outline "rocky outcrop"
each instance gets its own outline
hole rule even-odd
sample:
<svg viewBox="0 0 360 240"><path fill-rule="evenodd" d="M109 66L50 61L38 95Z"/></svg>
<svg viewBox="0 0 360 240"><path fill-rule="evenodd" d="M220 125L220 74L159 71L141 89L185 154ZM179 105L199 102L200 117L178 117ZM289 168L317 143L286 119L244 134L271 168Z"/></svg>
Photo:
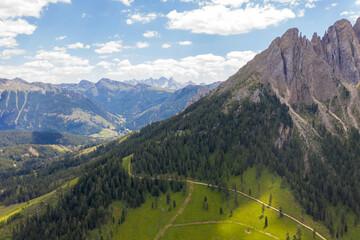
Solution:
<svg viewBox="0 0 360 240"><path fill-rule="evenodd" d="M186 108L194 103L198 101L202 98L208 95L211 91L211 89L207 87L203 87L199 89L198 89L197 93L186 103L185 108Z"/></svg>
<svg viewBox="0 0 360 240"><path fill-rule="evenodd" d="M262 52L220 86L214 93L215 94L231 90L236 101L239 92L241 92L254 82L259 82L268 87L286 104L291 108L293 118L297 121L306 122L299 113L302 106L318 105L318 111L314 114L318 123L325 124L330 131L335 132L347 131L352 127L357 127L360 120L360 100L357 88L360 82L360 18L353 27L348 20L339 20L327 30L322 38L315 33L310 41L295 28L287 30L284 35L273 40L268 49Z"/></svg>
<svg viewBox="0 0 360 240"><path fill-rule="evenodd" d="M322 43L324 51L325 56L319 55L324 58L328 64L332 67L336 75L343 77L346 82L356 85L360 79L359 73L360 67L360 49L359 40L351 24L348 20L341 20L336 22L333 26L329 27L327 32L322 39Z"/></svg>

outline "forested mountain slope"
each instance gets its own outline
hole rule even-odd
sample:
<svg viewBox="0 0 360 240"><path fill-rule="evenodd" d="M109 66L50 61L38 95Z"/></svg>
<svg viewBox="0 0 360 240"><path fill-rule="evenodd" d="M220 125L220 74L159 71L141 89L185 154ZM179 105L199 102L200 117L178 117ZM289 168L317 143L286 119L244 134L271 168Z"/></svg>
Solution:
<svg viewBox="0 0 360 240"><path fill-rule="evenodd" d="M309 40L299 35L296 29L289 30L280 38L275 39L268 49L258 55L209 95L196 102L179 114L163 121L151 124L130 136L120 143L115 141L105 146L84 169L75 187L61 198L55 206L48 207L44 214L34 216L13 232L14 239L46 239L50 238L69 239L84 239L97 228L100 235L102 224L116 221L112 216L112 203L119 201L129 208L140 207L150 194L156 198L170 189L176 192L184 188L184 178L191 179L218 186L218 190L224 194L224 199L228 199L230 179L235 179L244 184L243 177L250 168L255 168L256 181L260 179L264 169L268 169L274 176L282 179L284 187L295 203L307 214L327 228L327 234L333 238L350 239L359 234L360 198L360 135L357 129L356 107L358 103L357 87L357 58L359 43L356 32L360 21L353 27L344 19L331 26L322 40ZM257 192L261 191L259 182L252 182L259 187ZM202 207L207 207L206 195ZM285 233L277 238L286 238ZM131 174L123 167L130 168ZM119 224L126 219L125 214Z"/></svg>

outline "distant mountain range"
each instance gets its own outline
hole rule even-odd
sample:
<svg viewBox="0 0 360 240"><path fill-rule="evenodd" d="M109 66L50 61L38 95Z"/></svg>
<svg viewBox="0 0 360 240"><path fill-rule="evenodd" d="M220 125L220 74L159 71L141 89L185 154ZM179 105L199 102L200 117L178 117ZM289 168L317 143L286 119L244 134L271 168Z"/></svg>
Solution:
<svg viewBox="0 0 360 240"><path fill-rule="evenodd" d="M65 89L51 84L39 83L29 83L20 79L6 80L8 79L0 79L0 130L7 130L49 131L66 132L75 134L88 135L97 133L104 129L106 129L117 132L125 132L123 126L124 120L108 112L95 103L85 95L79 92Z"/></svg>
<svg viewBox="0 0 360 240"><path fill-rule="evenodd" d="M174 90L178 90L185 87L189 85L196 85L196 83L189 81L185 83L181 83L176 81L171 77L171 78L160 77L159 79L155 79L151 78L143 80L138 80L132 79L134 80L128 80L124 82L126 83L134 85L135 85L139 83L149 85L154 87L158 87L163 88Z"/></svg>
<svg viewBox="0 0 360 240"><path fill-rule="evenodd" d="M185 88L179 88L183 85L172 79L161 78L136 81L121 82L103 78L96 83L84 80L77 84L61 84L57 85L42 83L29 83L21 79L0 79L0 130L52 131L84 135L89 135L105 137L114 137L132 130L136 130L152 122L162 120L176 114L192 103L209 93L218 83L207 86L190 85ZM163 89L160 85L169 87Z"/></svg>
<svg viewBox="0 0 360 240"><path fill-rule="evenodd" d="M69 90L80 92L84 94L106 110L126 120L125 126L131 130L136 130L152 122L162 120L174 115L192 103L199 99L207 94L219 84L219 82L208 85L189 85L176 91L172 89L158 87L163 84L172 88L179 87L183 84L178 83L172 78L168 79L163 77L159 79L150 79L139 81L135 80L131 81L121 82L103 78L96 83L83 80L78 84L60 84L59 86Z"/></svg>

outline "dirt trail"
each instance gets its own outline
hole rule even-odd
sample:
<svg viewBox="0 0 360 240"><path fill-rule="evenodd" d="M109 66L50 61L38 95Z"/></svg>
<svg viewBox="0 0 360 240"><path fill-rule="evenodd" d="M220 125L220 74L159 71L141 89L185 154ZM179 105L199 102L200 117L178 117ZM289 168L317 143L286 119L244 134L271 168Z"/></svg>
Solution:
<svg viewBox="0 0 360 240"><path fill-rule="evenodd" d="M176 226L178 225L173 225L173 223L177 217L181 214L189 202L191 198L191 196L193 192L194 186L192 185L196 184L197 185L208 186L208 183L199 182L190 180L187 180L188 183L190 183L190 189L188 195L183 204L176 214L169 222L169 223L160 230L154 239L154 240L158 240L170 226ZM263 205L272 210L278 212L280 212L280 210L270 205L243 192L236 190L236 193L240 194L252 200L257 202L262 205ZM283 213L284 216L287 217L303 227L313 232L315 230L314 229L288 214L284 212ZM323 240L328 240L324 237L320 233L316 232L316 234L319 238ZM227 190L234 192L235 192L235 190L230 188ZM130 172L130 161L129 163L129 174ZM219 186L213 185L213 187L217 188ZM133 176L135 175L130 175Z"/></svg>
<svg viewBox="0 0 360 240"><path fill-rule="evenodd" d="M177 212L175 216L168 222L168 224L163 227L158 233L155 237L154 240L156 240L160 238L164 233L167 229L173 225L173 223L180 214L182 214L185 208L189 202L191 198L192 192L193 194L194 184L190 182L190 189L187 197L184 202L180 208Z"/></svg>
<svg viewBox="0 0 360 240"><path fill-rule="evenodd" d="M244 226L257 232L261 233L270 237L278 240L279 238L267 232L265 232L253 227L239 222L227 221L206 221L204 222L196 222L180 224L175 224L171 226L174 227L179 227L195 225L199 225L214 224L224 224L226 223L235 224L239 225Z"/></svg>
<svg viewBox="0 0 360 240"><path fill-rule="evenodd" d="M236 192L242 195L259 203L264 205L270 209L277 212L280 212L280 210L269 205L264 202L249 195L247 195L247 194L237 190ZM314 229L307 225L306 225L295 218L283 212L283 215L289 218L297 223L303 227L306 228L311 231L314 231ZM192 181L188 180L188 182L199 185L207 186L209 184L205 183ZM316 235L322 239L324 240L328 240L326 238L321 235L317 232L316 231ZM234 191L236 190L228 188L230 189L227 190L235 192ZM216 187L218 186L214 186L212 187Z"/></svg>

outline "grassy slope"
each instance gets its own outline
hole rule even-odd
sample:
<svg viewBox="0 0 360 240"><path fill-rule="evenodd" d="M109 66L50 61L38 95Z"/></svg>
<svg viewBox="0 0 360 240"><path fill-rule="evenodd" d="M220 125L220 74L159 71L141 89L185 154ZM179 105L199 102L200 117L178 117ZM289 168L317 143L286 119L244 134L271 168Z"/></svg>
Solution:
<svg viewBox="0 0 360 240"><path fill-rule="evenodd" d="M285 217L280 218L278 213L266 208L263 218L260 204L242 196L238 196L239 204L238 208L234 208L234 199L232 195L229 201L224 200L224 195L216 190L212 190L204 186L195 186L195 190L192 199L182 215L174 223L179 224L195 222L216 221L229 221L232 223L216 224L211 224L213 227L204 232L199 230L205 227L205 225L198 230L193 232L187 239L248 239L271 239L264 233L268 233L281 239L285 239L288 230L291 237L296 233L298 225L296 223ZM184 231L197 228L189 227L171 227L162 239L174 239L170 236L175 236ZM312 239L313 233L302 228L303 239ZM202 206L206 195L209 206L209 210L204 210ZM268 227L264 229L265 215L268 219ZM224 214L220 214L220 205L223 209ZM250 233L244 234L249 227ZM231 217L230 209L234 209Z"/></svg>
<svg viewBox="0 0 360 240"><path fill-rule="evenodd" d="M23 164L29 161L39 163L48 163L50 159L54 158L62 154L67 151L71 151L67 147L59 145L44 145L27 144L23 145L20 145L0 148L0 170L12 168L22 168Z"/></svg>
<svg viewBox="0 0 360 240"><path fill-rule="evenodd" d="M18 213L21 215L14 221L17 223L22 219L27 219L25 218L32 215L35 213L39 213L44 210L47 204L53 204L58 195L60 191L66 190L75 185L78 180L78 177L64 184L59 188L49 193L24 203L11 205L6 207L4 206L0 206L0 239L11 239L10 235L12 226L15 225L14 223L10 224L6 223L6 220Z"/></svg>
<svg viewBox="0 0 360 240"><path fill-rule="evenodd" d="M83 155L88 154L97 150L98 147L106 145L106 143L101 143L103 144L99 144L95 146L90 147L80 150L78 154L75 156L79 156ZM125 135L116 139L116 142L117 140L119 144L120 143L126 140L131 134L126 134L128 135Z"/></svg>
<svg viewBox="0 0 360 240"><path fill-rule="evenodd" d="M256 168L251 168L244 173L243 178L244 180L243 189L241 189L241 178L231 178L228 182L230 188L234 182L236 182L238 190L243 190L243 192L248 193L251 187L252 196L266 203L269 203L270 193L272 194L272 206L279 209L282 206L283 211L299 220L307 225L315 228L322 235L330 239L327 229L323 225L316 222L309 216L305 214L303 209L294 198L286 184L281 184L282 181L280 177L275 176L267 170L263 171L260 178L256 179ZM354 226L354 214L349 211L346 215L348 226L348 233L339 238L342 239L357 239L360 234L360 226ZM260 193L258 190L258 183L260 183ZM340 211L338 215L340 220Z"/></svg>
<svg viewBox="0 0 360 240"><path fill-rule="evenodd" d="M194 239L198 240L217 239L286 239L286 233L289 232L291 239L296 232L299 225L285 216L280 218L278 213L266 208L262 217L262 205L238 194L238 207L235 207L235 194L230 191L230 199L225 199L224 193L212 189L205 186L194 185L194 190L189 203L171 226L160 239L164 240L181 239ZM176 213L184 201L188 193L184 196L182 192L171 193L171 203L176 200L176 207L168 211L169 207L166 203L166 194L162 194L158 200L156 209L154 197L148 196L146 202L140 208L134 209L126 208L125 204L119 201L113 203L110 208L112 214L107 223L92 232L89 239L100 239L100 232L104 239L149 239L153 239L160 229L165 226ZM283 209L287 213L319 231L326 239L331 239L326 230L322 225L313 221L310 217L303 213L302 209L296 202L286 184L281 184L281 179L266 170L262 171L261 175L257 180L255 168L250 168L243 174L243 186L239 177L233 177L228 180L229 187L236 181L238 189L248 193L251 187L252 196L268 203L270 194L272 194L272 206ZM21 211L22 215L29 215L45 203L54 198L55 191L26 203L5 207L0 206L0 217L2 221L12 215ZM340 239L357 239L360 229L349 224L349 233ZM302 227L302 239L313 239L313 233ZM124 223L118 224L124 206L126 210L126 219ZM10 233L9 226L0 227L0 236L7 236L4 232ZM127 168L131 155L123 159L123 166ZM206 195L208 205L208 210L203 209L203 202ZM266 215L268 219L268 227L264 229L264 219ZM348 222L352 222L353 215L347 214ZM206 222L211 221L213 223L201 224L192 224L198 222ZM223 210L223 214L220 214L220 206Z"/></svg>
<svg viewBox="0 0 360 240"><path fill-rule="evenodd" d="M133 154L132 154L128 156L123 158L122 161L122 165L127 173L129 170L129 165L130 161L133 156Z"/></svg>
<svg viewBox="0 0 360 240"><path fill-rule="evenodd" d="M246 193L249 193L249 189L251 188L251 195L256 198L268 204L270 199L270 193L272 196L272 206L279 209L281 207L283 211L299 220L307 225L312 226L316 229L319 233L328 238L327 231L325 227L317 223L309 216L305 214L301 206L297 203L288 187L286 187L286 183L281 184L282 180L280 177L278 177L266 170L262 171L261 175L257 180L256 175L256 168L250 168L244 173L243 178L243 187L241 187L241 177L231 178L228 182L230 188L235 181L237 185L237 189Z"/></svg>
<svg viewBox="0 0 360 240"><path fill-rule="evenodd" d="M240 225L234 224L224 223L226 224L214 224L200 225L196 225L181 227L173 227L169 229L161 239L163 240L168 239L188 240L193 239L203 240L207 240L234 239L232 240L239 239L245 240L258 239L265 240L274 238L253 230L247 231L248 228Z"/></svg>
<svg viewBox="0 0 360 240"><path fill-rule="evenodd" d="M169 205L166 204L166 194L161 194L157 202L157 209L155 206L155 197L148 196L145 203L140 208L134 209L126 208L126 218L125 222L118 226L118 221L121 216L122 210L125 206L122 202L118 201L113 203L110 207L112 213L115 220L114 222L110 219L108 224L101 226L101 232L105 239L112 234L114 239L131 239L152 240L158 232L176 213L184 201L187 194L184 197L182 192L175 193L171 193L171 203L172 207L169 212ZM99 229L92 231L89 239L100 239ZM176 207L173 209L173 199L176 203Z"/></svg>
<svg viewBox="0 0 360 240"><path fill-rule="evenodd" d="M230 197L227 201L223 193L204 186L194 185L194 190L189 203L185 208L183 213L175 220L173 224L160 239L194 239L198 240L217 239L286 239L286 233L289 232L291 238L297 233L298 224L286 217L279 218L279 213L266 208L262 218L262 205L238 194L238 198L239 206L235 208L234 193L230 193ZM101 231L105 240L108 235L110 239L153 239L157 233L177 212L173 209L169 212L166 203L166 195L163 194L159 200L158 205L158 209L152 209L151 206L156 200L149 196L146 203L137 209L127 209L127 216L125 222L119 226L117 223L121 215L121 211L124 206L121 202L115 202L111 206L115 222L110 221L101 227ZM256 179L255 172L255 168L251 168L244 173L244 191L248 191L251 186L252 190L252 196L257 197L265 202L269 201L270 191L272 194L272 206L279 208L281 206L285 212L295 217L305 223L313 227L329 240L330 238L325 229L322 225L315 222L308 216L302 213L301 207L296 203L288 188L281 186L281 178L277 177L265 170L262 173L260 178ZM171 193L171 199L176 199L177 210L185 198L181 193ZM301 227L302 239L313 239L313 232ZM238 186L238 190L241 190L241 183L240 178L232 178L228 181L230 186L236 180ZM91 239L96 239L100 237L99 229L92 232ZM208 210L203 209L203 202L206 195L208 206ZM191 225L196 222L206 222L213 221L212 223ZM268 227L264 228L265 215L268 219ZM124 158L124 167L128 166L128 158ZM258 181L260 184L260 194L258 191ZM223 214L220 214L220 206L223 210ZM231 217L231 209L233 212Z"/></svg>

